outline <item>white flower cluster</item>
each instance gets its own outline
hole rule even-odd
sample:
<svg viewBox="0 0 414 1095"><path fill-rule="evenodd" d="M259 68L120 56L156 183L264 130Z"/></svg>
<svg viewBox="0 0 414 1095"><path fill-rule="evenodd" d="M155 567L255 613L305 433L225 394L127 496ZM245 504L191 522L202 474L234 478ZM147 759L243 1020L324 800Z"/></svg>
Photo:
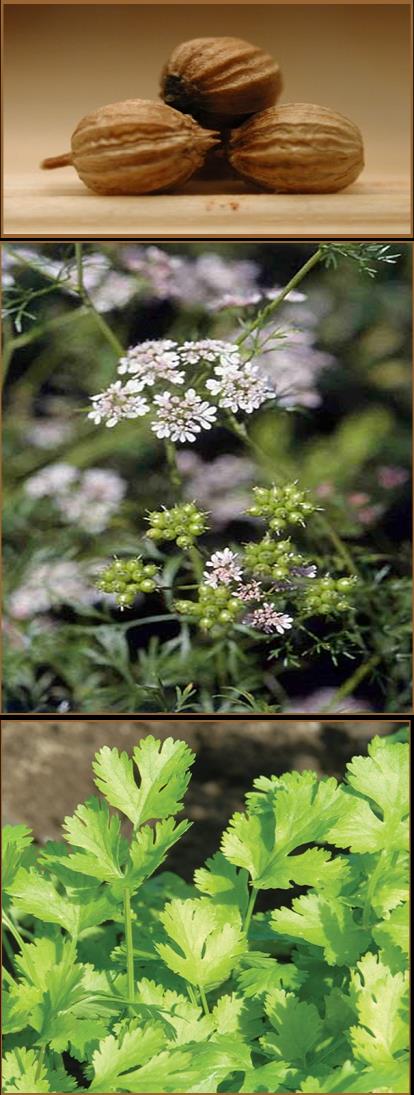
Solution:
<svg viewBox="0 0 414 1095"><path fill-rule="evenodd" d="M78 563L70 560L52 561L43 563L36 566L30 571L20 586L11 594L8 607L12 618L25 620L39 613L47 612L55 605L67 603L91 604L98 599L96 590Z"/></svg>
<svg viewBox="0 0 414 1095"><path fill-rule="evenodd" d="M206 564L206 569L204 576L204 583L216 589L220 583L229 584L233 581L240 581L242 576L242 570L237 561L239 557L229 549L226 548L221 551L215 552ZM211 568L211 571L207 568Z"/></svg>
<svg viewBox="0 0 414 1095"><path fill-rule="evenodd" d="M206 386L211 393L218 398L219 407L227 408L234 412L241 410L250 413L257 409L265 402L275 397L275 392L267 381L260 374L259 367L253 364L240 362L240 364L219 365L214 368L217 379L212 378L206 381Z"/></svg>
<svg viewBox="0 0 414 1095"><path fill-rule="evenodd" d="M26 493L30 498L37 499L44 497L51 497L64 522L77 525L89 533L100 533L107 527L112 516L117 511L126 491L126 483L115 471L99 468L91 468L84 472L69 464L63 463L54 463L36 473L27 480L25 486Z"/></svg>
<svg viewBox="0 0 414 1095"><path fill-rule="evenodd" d="M289 630L292 626L293 618L286 614L277 612L273 604L268 602L265 602L247 616L245 620L246 624L271 635L275 631L280 634L283 634L285 630Z"/></svg>
<svg viewBox="0 0 414 1095"><path fill-rule="evenodd" d="M234 342L212 339L188 341L181 344L169 339L148 340L129 349L119 362L118 373L130 377L124 385L117 379L107 390L92 397L93 408L88 417L97 424L104 420L109 428L123 419L132 419L156 412L150 427L158 437L183 442L193 442L200 431L210 429L216 420L218 407L251 413L276 394L270 384L260 376L258 368L250 362L243 360L239 347ZM184 393L175 391L186 382L186 369L193 375L196 367L211 366L215 376L203 381L209 400L190 386ZM153 394L150 406L148 390L145 397L139 393L146 389L167 383L172 384L172 390L164 389Z"/></svg>

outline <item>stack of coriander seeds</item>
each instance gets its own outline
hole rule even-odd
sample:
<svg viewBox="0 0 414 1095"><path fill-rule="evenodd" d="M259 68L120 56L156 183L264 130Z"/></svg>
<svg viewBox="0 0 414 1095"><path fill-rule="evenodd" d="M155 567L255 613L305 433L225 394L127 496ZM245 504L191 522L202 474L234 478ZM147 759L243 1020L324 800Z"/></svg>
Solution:
<svg viewBox="0 0 414 1095"><path fill-rule="evenodd" d="M249 182L278 193L326 193L341 190L356 180L364 165L363 142L359 128L344 116L326 107L305 103L276 104L282 89L280 68L267 53L245 41L231 37L193 39L178 46L171 55L161 74L161 102L142 99L127 100L106 106L83 118L72 135L71 153L44 160L41 167L48 169L72 164L87 187L99 194L143 194L170 190L185 182L202 167L211 149L218 149L235 172Z"/></svg>

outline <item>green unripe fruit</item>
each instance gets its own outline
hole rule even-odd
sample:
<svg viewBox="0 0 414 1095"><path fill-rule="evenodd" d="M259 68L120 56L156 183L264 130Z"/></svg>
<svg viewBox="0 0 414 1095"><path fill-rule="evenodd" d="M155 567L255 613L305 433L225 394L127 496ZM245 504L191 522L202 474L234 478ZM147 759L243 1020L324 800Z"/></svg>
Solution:
<svg viewBox="0 0 414 1095"><path fill-rule="evenodd" d="M225 611L223 610L219 615L218 619L221 623L226 624L232 622L232 615L229 611Z"/></svg>
<svg viewBox="0 0 414 1095"><path fill-rule="evenodd" d="M192 542L190 537L183 535L182 536L178 536L176 541L177 545L178 546L182 548L186 548L190 547Z"/></svg>
<svg viewBox="0 0 414 1095"><path fill-rule="evenodd" d="M150 593L151 592L156 588L155 582L148 578L141 581L141 588L142 592Z"/></svg>

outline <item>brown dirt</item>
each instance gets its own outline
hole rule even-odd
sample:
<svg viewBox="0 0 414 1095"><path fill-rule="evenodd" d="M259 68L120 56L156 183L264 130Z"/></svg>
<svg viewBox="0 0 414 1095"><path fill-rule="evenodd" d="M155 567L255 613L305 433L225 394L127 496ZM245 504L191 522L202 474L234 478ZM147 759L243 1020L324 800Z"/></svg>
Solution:
<svg viewBox="0 0 414 1095"><path fill-rule="evenodd" d="M193 777L186 798L185 812L194 823L178 847L171 852L166 866L190 880L195 868L217 850L221 833L232 813L243 808L244 795L257 775L281 774L285 770L311 768L322 774L342 776L346 762L357 752L365 752L367 743L373 734L390 732L402 724L375 720L345 720L329 723L310 720L252 720L206 721L172 719L156 720L79 720L68 722L57 720L9 720L4 721L2 731L3 773L2 788L4 822L29 824L37 841L60 838L62 821L65 815L73 813L77 805L96 791L92 777L91 762L96 751L103 745L116 746L129 752L137 741L151 732L162 739L171 736L185 739L196 753Z"/></svg>

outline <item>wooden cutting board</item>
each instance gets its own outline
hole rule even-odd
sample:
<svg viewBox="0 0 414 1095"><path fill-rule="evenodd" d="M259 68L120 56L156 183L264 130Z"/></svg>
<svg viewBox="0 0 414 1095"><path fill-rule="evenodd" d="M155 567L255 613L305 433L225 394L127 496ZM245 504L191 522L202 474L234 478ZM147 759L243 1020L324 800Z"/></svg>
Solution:
<svg viewBox="0 0 414 1095"><path fill-rule="evenodd" d="M411 236L409 179L401 176L388 175L381 177L365 173L359 181L343 192L326 195L277 195L260 192L250 193L242 181L192 181L175 193L134 197L101 197L86 190L70 167L55 173L38 172L5 176L3 233L5 237L76 237L99 238L123 236L137 238L200 237L313 238L346 236L367 237L407 237Z"/></svg>

